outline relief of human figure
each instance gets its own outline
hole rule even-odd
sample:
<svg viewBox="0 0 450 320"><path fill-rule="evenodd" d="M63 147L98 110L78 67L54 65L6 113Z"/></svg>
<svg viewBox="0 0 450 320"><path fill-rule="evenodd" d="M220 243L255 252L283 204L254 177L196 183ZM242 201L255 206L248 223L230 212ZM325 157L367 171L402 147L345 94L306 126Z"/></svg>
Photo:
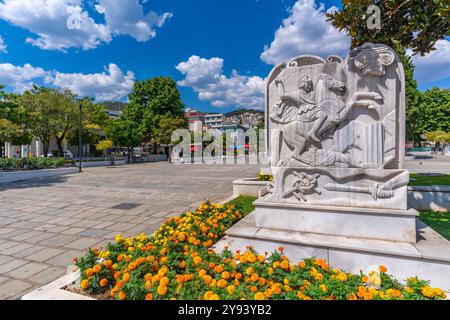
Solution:
<svg viewBox="0 0 450 320"><path fill-rule="evenodd" d="M336 129L339 124L348 116L352 108L359 106L377 110L378 106L376 101L382 99L381 95L375 92L357 92L353 94L349 101L345 103L339 95L345 91L345 83L327 74L323 73L319 75L315 87L309 75L305 75L300 78L298 89L294 92L285 92L283 81L278 80L275 82L280 92L280 101L274 106L270 115L271 120L282 125L280 130L275 134L280 134L284 143L293 151L286 159L280 159L279 165L282 165L291 158L302 161L301 156L305 149L307 143L318 144L322 141L322 134L331 129ZM278 150L274 151L279 153L281 146L278 146Z"/></svg>

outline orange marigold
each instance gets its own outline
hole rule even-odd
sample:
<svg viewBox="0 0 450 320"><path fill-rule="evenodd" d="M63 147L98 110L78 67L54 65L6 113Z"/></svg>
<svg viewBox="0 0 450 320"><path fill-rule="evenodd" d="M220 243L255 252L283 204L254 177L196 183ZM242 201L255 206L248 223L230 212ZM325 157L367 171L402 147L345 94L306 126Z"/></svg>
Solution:
<svg viewBox="0 0 450 320"><path fill-rule="evenodd" d="M99 285L100 283L100 287L104 287L108 284L108 280L106 278L102 278L104 279L101 279Z"/></svg>

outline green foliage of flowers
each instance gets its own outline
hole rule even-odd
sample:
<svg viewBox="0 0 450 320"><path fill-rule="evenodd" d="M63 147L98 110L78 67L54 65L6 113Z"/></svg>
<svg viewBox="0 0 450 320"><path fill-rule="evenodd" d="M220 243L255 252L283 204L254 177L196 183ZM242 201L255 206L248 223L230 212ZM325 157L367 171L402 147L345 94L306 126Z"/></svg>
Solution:
<svg viewBox="0 0 450 320"><path fill-rule="evenodd" d="M17 159L13 158L0 158L0 170L31 170L51 168L55 168L64 166L64 158L21 158Z"/></svg>
<svg viewBox="0 0 450 320"><path fill-rule="evenodd" d="M114 243L109 243L103 252L93 248L84 256L75 261L81 272L80 286L88 295L109 293L112 298L123 300L134 300L173 299L192 300L203 299L210 300L267 299L288 300L299 299L303 300L320 299L381 300L404 299L443 299L447 296L442 290L430 287L426 281L410 277L404 286L387 273L386 267L382 266L365 274L351 274L336 268L331 269L323 259L309 259L293 264L284 253L284 248L280 247L273 253L259 253L249 246L245 252L232 252L226 248L219 254L210 248L223 236L225 231L247 213L242 210L240 203L245 199L238 199L235 203L227 205L204 203L197 210L184 213L177 217L169 219L151 236L143 235L127 238L117 235Z"/></svg>

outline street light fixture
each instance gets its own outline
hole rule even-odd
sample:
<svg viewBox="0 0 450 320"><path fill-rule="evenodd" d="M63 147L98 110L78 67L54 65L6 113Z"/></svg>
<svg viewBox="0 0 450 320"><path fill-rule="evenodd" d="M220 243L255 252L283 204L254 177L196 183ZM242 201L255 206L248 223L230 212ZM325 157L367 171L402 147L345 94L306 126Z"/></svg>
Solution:
<svg viewBox="0 0 450 320"><path fill-rule="evenodd" d="M80 103L79 106L79 144L78 148L79 162L79 171L81 174L82 170L82 103Z"/></svg>

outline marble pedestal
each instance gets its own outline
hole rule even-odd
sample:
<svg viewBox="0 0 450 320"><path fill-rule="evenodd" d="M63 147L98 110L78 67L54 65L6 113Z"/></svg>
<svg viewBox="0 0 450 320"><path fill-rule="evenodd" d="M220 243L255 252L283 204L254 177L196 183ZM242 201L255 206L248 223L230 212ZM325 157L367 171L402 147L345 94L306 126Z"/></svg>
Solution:
<svg viewBox="0 0 450 320"><path fill-rule="evenodd" d="M258 200L254 203L256 207L255 214L255 226L259 228L274 229L282 231L290 231L301 232L368 239L374 239L414 243L416 240L416 219L418 212L413 209L405 210L382 209L347 207L270 202L263 198Z"/></svg>
<svg viewBox="0 0 450 320"><path fill-rule="evenodd" d="M248 246L252 246L259 252L273 252L280 246L285 247L285 253L291 261L295 263L305 258L316 257L325 259L330 265L352 273L366 272L375 266L384 265L388 267L388 272L403 282L407 277L416 276L422 279L429 280L432 286L441 288L450 292L450 242L445 239L416 218L416 227L417 241L413 243L359 238L294 231L287 231L257 227L256 222L256 214L253 212L228 230L227 235L214 246L215 252L221 252L226 245L232 251L238 250L245 251Z"/></svg>

